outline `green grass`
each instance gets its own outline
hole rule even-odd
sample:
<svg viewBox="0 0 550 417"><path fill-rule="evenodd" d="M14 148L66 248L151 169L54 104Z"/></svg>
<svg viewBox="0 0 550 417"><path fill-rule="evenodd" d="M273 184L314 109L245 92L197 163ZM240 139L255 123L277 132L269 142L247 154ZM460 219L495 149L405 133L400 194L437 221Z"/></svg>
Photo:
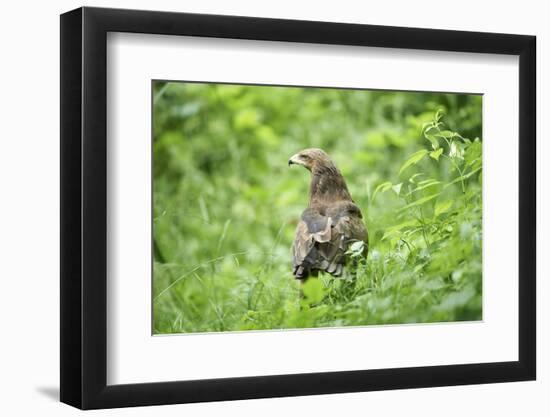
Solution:
<svg viewBox="0 0 550 417"><path fill-rule="evenodd" d="M153 323L154 333L230 331L434 322L481 319L482 289L481 96L469 95L267 87L156 82L154 86L154 234ZM360 257L360 249L349 252L357 261L357 268L348 271L344 279L334 279L327 275L307 281L301 298L299 284L292 278L290 249L296 224L308 201L309 174L304 169L287 167L287 157L306 147L321 147L330 154L342 172L356 202L362 209L371 239L368 260Z"/></svg>

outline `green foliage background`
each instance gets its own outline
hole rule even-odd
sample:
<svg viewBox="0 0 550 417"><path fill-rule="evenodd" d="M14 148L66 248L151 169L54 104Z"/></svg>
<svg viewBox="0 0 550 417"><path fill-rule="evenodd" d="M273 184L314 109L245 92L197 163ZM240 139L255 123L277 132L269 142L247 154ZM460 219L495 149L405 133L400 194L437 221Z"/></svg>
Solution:
<svg viewBox="0 0 550 417"><path fill-rule="evenodd" d="M154 228L153 333L203 332L470 320L481 320L482 302L481 96L472 95L164 82L153 82L154 130ZM370 252L367 260L361 258L357 247L349 253L359 259L359 266L340 281L327 276L307 281L303 289L304 297L300 297L299 283L292 278L290 250L295 226L308 201L309 173L301 167L288 168L287 161L292 154L307 147L319 147L328 152L342 171L355 201L361 207L370 237Z"/></svg>

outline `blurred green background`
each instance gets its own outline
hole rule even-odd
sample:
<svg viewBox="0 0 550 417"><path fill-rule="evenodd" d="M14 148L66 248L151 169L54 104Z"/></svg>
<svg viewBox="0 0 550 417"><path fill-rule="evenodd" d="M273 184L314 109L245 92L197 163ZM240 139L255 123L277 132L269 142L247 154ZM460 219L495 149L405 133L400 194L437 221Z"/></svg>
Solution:
<svg viewBox="0 0 550 417"><path fill-rule="evenodd" d="M481 261L481 157L482 97L475 95L211 84L153 81L154 227L153 333L226 331L448 321L481 319L482 274ZM330 154L344 176L353 197L362 210L370 237L370 253L341 281L327 276L307 281L302 298L299 294L299 283L292 278L290 250L297 221L308 203L309 173L301 167L288 168L287 161L291 155L307 147L320 147Z"/></svg>

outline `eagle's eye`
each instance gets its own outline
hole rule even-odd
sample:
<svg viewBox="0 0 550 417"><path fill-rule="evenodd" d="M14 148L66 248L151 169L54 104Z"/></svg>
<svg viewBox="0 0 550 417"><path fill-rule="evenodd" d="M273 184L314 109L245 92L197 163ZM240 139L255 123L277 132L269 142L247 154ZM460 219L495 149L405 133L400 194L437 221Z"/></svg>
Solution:
<svg viewBox="0 0 550 417"><path fill-rule="evenodd" d="M309 155L305 154L299 154L299 156L301 159L308 160L310 159Z"/></svg>

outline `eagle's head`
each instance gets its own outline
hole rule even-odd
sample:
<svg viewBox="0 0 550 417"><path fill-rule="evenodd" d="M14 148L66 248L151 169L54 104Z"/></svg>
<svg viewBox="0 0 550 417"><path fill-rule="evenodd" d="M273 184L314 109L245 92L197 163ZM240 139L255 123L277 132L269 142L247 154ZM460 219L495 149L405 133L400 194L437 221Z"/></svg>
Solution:
<svg viewBox="0 0 550 417"><path fill-rule="evenodd" d="M335 166L331 159L322 149L314 148L309 148L301 151L292 156L288 161L289 166L293 164L300 165L312 172L317 171L324 168L331 168Z"/></svg>
<svg viewBox="0 0 550 417"><path fill-rule="evenodd" d="M311 172L310 197L310 206L317 202L322 202L342 200L348 200L353 202L348 190L344 179L330 157L323 150L316 148L309 148L301 151L292 156L288 162L289 166L294 164L303 166Z"/></svg>

